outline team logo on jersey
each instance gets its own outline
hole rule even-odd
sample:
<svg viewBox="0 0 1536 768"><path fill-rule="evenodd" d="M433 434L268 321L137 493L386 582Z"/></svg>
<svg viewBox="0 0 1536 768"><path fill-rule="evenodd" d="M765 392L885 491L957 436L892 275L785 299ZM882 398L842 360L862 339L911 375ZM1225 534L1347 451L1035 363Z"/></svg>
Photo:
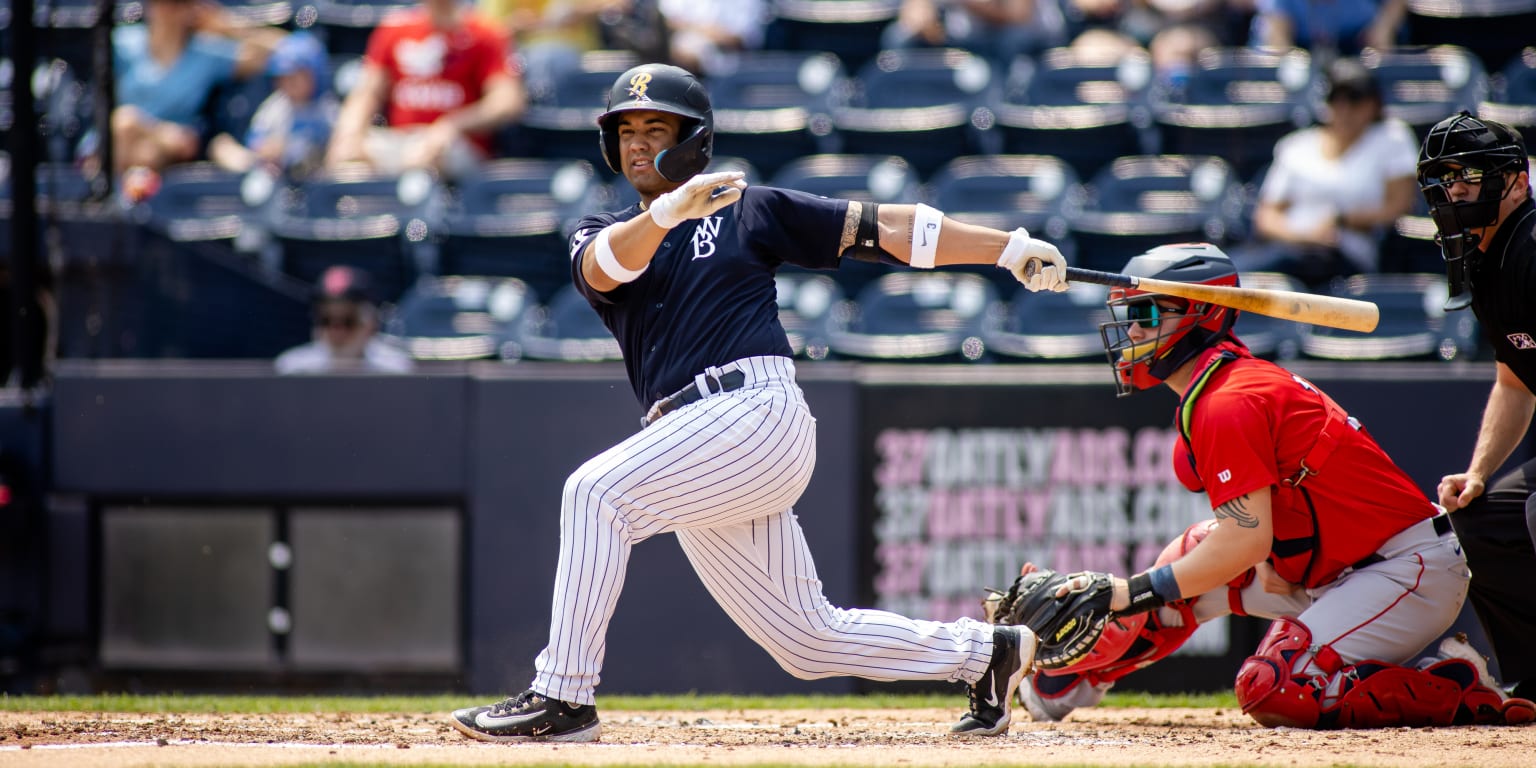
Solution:
<svg viewBox="0 0 1536 768"><path fill-rule="evenodd" d="M641 72L633 75L629 82L629 95L634 99L638 101L652 101L647 94L648 84L652 78L652 74L645 72Z"/></svg>
<svg viewBox="0 0 1536 768"><path fill-rule="evenodd" d="M570 256L573 261L583 252L590 241L600 230L599 228L589 228L578 231L572 239L570 246Z"/></svg>
<svg viewBox="0 0 1536 768"><path fill-rule="evenodd" d="M692 238L694 255L693 260L707 258L713 255L716 251L715 239L718 235L722 221L722 217L716 216L710 216L699 220L699 225L695 230Z"/></svg>
<svg viewBox="0 0 1536 768"><path fill-rule="evenodd" d="M1514 333L1507 336L1509 340L1517 349L1524 350L1529 350L1536 349L1536 341L1529 333Z"/></svg>
<svg viewBox="0 0 1536 768"><path fill-rule="evenodd" d="M1218 473L1217 477L1220 482L1225 483L1229 482L1231 480L1232 476L1230 469L1224 469Z"/></svg>

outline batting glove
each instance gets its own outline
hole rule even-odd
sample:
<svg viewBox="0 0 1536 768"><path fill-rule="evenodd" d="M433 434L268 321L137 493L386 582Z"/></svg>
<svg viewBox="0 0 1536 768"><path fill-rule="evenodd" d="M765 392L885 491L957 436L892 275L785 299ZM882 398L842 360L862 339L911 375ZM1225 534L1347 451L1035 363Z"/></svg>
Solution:
<svg viewBox="0 0 1536 768"><path fill-rule="evenodd" d="M739 171L728 171L694 176L677 189L660 196L653 201L649 208L653 222L664 229L672 229L684 221L706 217L736 201L747 186L743 173Z"/></svg>
<svg viewBox="0 0 1536 768"><path fill-rule="evenodd" d="M1055 292L1066 291L1069 286L1066 277L1066 262L1056 246L1046 241L1031 238L1023 227L1012 232L1008 243L998 261L998 266L1010 270L1019 282L1032 292L1047 290Z"/></svg>

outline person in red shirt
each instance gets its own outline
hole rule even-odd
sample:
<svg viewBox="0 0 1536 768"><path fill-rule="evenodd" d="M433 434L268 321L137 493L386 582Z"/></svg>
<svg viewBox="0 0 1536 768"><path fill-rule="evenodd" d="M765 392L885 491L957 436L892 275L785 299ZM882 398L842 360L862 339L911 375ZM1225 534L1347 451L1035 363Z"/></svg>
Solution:
<svg viewBox="0 0 1536 768"><path fill-rule="evenodd" d="M512 68L508 43L496 25L455 0L422 0L420 5L386 18L370 37L359 76L342 105L326 156L328 168L361 161L390 174L410 168L430 168L451 177L463 176L491 156L493 131L519 118L526 105L526 96L517 72ZM385 126L372 125L376 114L384 115Z"/></svg>
<svg viewBox="0 0 1536 768"><path fill-rule="evenodd" d="M1463 607L1470 573L1446 514L1426 497L1358 422L1312 383L1273 363L1255 358L1233 332L1237 310L1135 289L1113 289L1107 301L1113 318L1100 327L1120 396L1164 384L1177 393L1175 471L1186 488L1208 495L1215 519L1194 525L1151 568L1128 579L1115 577L1111 625L1088 658L1059 672L1037 672L1019 694L1035 717L1058 719L1073 707L1095 703L1116 679L1174 651L1200 622L1231 613L1276 619L1256 651L1240 667L1234 687L1243 710L1264 726L1316 728L1525 723L1536 719L1536 703L1507 697L1488 679L1482 657L1461 639L1449 639L1424 660L1418 655L1449 628ZM1132 259L1122 271L1132 276L1215 285L1237 285L1239 277L1229 258L1212 244L1191 243L1161 246Z"/></svg>

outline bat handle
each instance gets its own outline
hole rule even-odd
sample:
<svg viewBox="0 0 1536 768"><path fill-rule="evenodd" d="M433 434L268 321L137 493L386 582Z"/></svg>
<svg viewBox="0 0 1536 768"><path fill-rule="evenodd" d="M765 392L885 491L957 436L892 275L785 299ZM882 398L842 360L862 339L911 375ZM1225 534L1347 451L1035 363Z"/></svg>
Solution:
<svg viewBox="0 0 1536 768"><path fill-rule="evenodd" d="M1138 279L1132 276L1068 266L1066 270L1066 276L1069 281L1081 282L1120 287L1137 287ZM1037 271L1040 263L1038 259L1032 259L1026 263L1024 271L1026 279L1033 276Z"/></svg>

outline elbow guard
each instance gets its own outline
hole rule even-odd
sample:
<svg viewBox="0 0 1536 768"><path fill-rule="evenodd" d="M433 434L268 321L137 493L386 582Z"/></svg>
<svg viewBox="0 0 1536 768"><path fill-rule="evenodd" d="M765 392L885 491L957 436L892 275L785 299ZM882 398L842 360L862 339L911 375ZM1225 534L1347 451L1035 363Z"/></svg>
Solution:
<svg viewBox="0 0 1536 768"><path fill-rule="evenodd" d="M873 263L880 263L897 266L905 266L905 264L880 246L878 230L878 205L874 203L863 203L854 241L839 254L839 259L844 258Z"/></svg>

